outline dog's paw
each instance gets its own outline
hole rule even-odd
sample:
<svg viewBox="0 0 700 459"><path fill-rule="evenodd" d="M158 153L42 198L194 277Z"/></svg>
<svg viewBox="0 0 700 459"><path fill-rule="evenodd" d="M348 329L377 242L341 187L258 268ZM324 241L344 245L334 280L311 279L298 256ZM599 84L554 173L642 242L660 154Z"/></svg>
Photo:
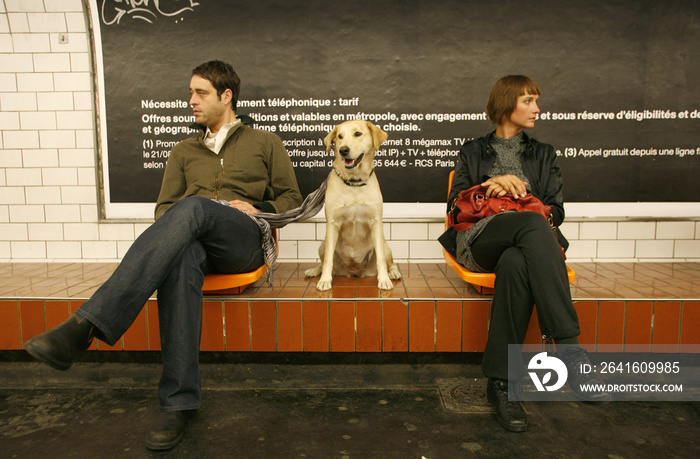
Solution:
<svg viewBox="0 0 700 459"><path fill-rule="evenodd" d="M332 278L330 279L325 279L321 278L317 284L316 286L317 290L322 291L326 291L331 289L332 285Z"/></svg>
<svg viewBox="0 0 700 459"><path fill-rule="evenodd" d="M388 272L389 278L394 280L401 279L402 276L397 266L392 264L389 268Z"/></svg>
<svg viewBox="0 0 700 459"><path fill-rule="evenodd" d="M323 266L319 265L318 266L314 268L308 269L305 271L305 277L315 277L319 275L322 271L322 267Z"/></svg>
<svg viewBox="0 0 700 459"><path fill-rule="evenodd" d="M394 288L394 285L388 277L386 278L379 278L378 283L378 288L384 290L390 290Z"/></svg>

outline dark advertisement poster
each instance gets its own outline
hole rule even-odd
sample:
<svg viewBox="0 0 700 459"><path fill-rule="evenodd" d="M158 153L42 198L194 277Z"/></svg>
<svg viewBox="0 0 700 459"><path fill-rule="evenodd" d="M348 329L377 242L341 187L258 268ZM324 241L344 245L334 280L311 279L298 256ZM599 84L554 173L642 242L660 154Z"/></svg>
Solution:
<svg viewBox="0 0 700 459"><path fill-rule="evenodd" d="M194 134L188 88L192 69L206 60L221 59L232 64L243 81L237 113L252 116L258 128L273 131L284 140L304 195L317 188L329 172L331 159L321 141L341 121L358 118L370 120L389 134L374 161L386 204L409 203L407 217L432 216L446 198L446 181L463 141L487 134L495 127L486 120L485 107L491 87L500 76L525 73L540 86L540 118L529 134L557 149L563 173L567 206L618 203L609 215L664 215L669 203L677 203L678 216L697 216L700 181L694 179L700 169L700 3L696 1L636 1L540 2L455 0L413 1L257 1L171 0L149 1L91 0L90 5L99 93L102 162L106 217L151 217L169 151L176 142Z"/></svg>

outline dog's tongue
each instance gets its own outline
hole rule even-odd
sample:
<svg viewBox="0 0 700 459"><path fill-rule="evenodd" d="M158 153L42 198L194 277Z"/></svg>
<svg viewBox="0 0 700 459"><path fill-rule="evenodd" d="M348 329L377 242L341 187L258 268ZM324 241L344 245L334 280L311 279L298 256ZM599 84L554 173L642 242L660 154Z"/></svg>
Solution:
<svg viewBox="0 0 700 459"><path fill-rule="evenodd" d="M346 166L352 166L354 164L355 160L349 159L345 159L345 161L344 161Z"/></svg>

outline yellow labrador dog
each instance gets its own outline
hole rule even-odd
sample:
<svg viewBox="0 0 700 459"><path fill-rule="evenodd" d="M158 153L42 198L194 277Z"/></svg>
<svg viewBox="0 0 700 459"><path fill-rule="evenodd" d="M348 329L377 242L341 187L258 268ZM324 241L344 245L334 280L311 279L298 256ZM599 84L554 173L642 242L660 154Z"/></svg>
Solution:
<svg viewBox="0 0 700 459"><path fill-rule="evenodd" d="M390 248L384 238L382 218L383 212L383 199L378 181L374 171L374 153L387 138L387 134L375 125L363 120L351 120L338 125L325 138L326 152L334 148L335 156L333 167L334 173L330 173L325 196L325 211L327 223L326 237L319 250L321 264L304 272L307 277L321 276L316 286L318 290L329 290L332 285L333 275L365 277L378 276L378 288L387 290L394 288L391 279L400 279L401 275L393 259Z"/></svg>

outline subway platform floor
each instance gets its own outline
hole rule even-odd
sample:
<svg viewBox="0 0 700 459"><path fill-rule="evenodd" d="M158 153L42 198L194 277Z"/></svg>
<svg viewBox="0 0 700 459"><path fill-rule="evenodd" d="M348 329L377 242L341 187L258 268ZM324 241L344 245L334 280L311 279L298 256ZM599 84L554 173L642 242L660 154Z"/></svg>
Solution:
<svg viewBox="0 0 700 459"><path fill-rule="evenodd" d="M63 373L11 353L15 357L0 363L0 455L4 458L86 458L154 457L241 458L505 458L689 458L700 457L700 405L696 402L612 402L602 406L571 402L525 402L530 424L527 433L509 433L499 426L485 398L485 383L478 362L438 362L433 355L400 363L380 363L365 361L337 364L300 362L287 363L211 362L202 364L203 406L189 423L183 442L168 452L149 452L144 446L144 439L157 409L156 387L160 369L159 363L79 362Z"/></svg>
<svg viewBox="0 0 700 459"><path fill-rule="evenodd" d="M168 452L147 451L143 442L157 411L157 384L161 369L158 351L90 351L66 373L33 361L22 351L0 351L0 458L151 458L412 458L421 459L482 457L487 458L691 458L700 457L700 402L613 402L603 406L574 402L525 402L530 424L527 433L509 433L499 426L485 397L486 380L481 371L478 353L386 353L382 354L308 353L206 352L202 354L203 406L190 422L183 442ZM332 291L321 294L314 289L315 279L304 279L303 272L312 263L280 263L272 291L260 280L237 298L451 298L476 299L485 298L456 276L444 263L400 264L403 277L389 293L377 290L376 279L337 278ZM570 263L578 275L571 288L575 299L602 299L697 300L700 296L700 263ZM115 263L0 263L0 298L87 298L115 270Z"/></svg>

